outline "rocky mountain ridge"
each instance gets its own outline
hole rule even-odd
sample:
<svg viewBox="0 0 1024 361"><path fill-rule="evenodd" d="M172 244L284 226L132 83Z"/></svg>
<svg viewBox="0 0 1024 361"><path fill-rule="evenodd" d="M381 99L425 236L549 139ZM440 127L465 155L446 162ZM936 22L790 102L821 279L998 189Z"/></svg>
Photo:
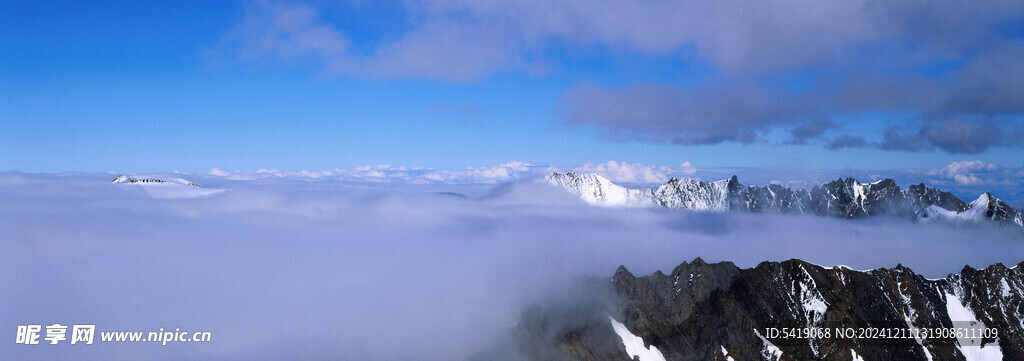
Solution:
<svg viewBox="0 0 1024 361"><path fill-rule="evenodd" d="M965 266L961 272L941 279L928 279L901 265L894 268L862 271L841 267L823 267L799 260L767 262L743 270L728 262L709 264L698 258L689 263L682 263L667 275L659 271L639 278L621 266L611 278L596 278L582 281L589 290L579 294L604 295L585 301L532 307L523 312L520 323L510 332L513 342L504 350L530 360L630 360L765 360L1024 360L1024 262L1009 268L998 263L980 270ZM965 330L960 336L973 332L979 337L921 337L910 330ZM830 330L827 337L786 337L777 332L799 330L806 336L809 329ZM888 337L870 337L861 330L888 330ZM853 337L840 337L837 330L854 330Z"/></svg>
<svg viewBox="0 0 1024 361"><path fill-rule="evenodd" d="M566 189L592 204L613 206L660 207L720 212L743 211L759 213L804 214L844 218L863 218L883 215L918 220L974 223L992 221L998 224L1014 226L1024 231L1024 212L1016 209L988 193L984 193L976 200L968 203L948 192L918 184L902 189L890 178L871 183L862 183L852 178L838 179L810 189L792 189L774 184L763 186L749 186L741 184L735 175L729 179L712 182L672 178L655 189L648 188L643 190L620 187L601 175L566 172L550 174L544 178L546 182Z"/></svg>

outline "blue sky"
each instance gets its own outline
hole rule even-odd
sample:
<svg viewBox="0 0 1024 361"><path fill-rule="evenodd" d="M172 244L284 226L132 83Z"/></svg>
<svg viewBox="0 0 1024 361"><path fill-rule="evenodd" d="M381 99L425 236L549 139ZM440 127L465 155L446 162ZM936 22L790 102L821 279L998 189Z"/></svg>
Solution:
<svg viewBox="0 0 1024 361"><path fill-rule="evenodd" d="M979 160L1005 167L1024 167L1022 154L1024 101L1024 4L941 2L922 9L914 2L897 1L877 9L856 1L824 5L801 1L750 3L629 1L480 2L454 1L359 1L89 2L5 2L0 7L0 169L33 172L90 171L140 172L177 170L202 173L212 169L327 169L377 164L448 168L486 166L515 161L564 166L618 161L675 166L687 161L701 167L842 168L871 169L940 168L955 161Z"/></svg>

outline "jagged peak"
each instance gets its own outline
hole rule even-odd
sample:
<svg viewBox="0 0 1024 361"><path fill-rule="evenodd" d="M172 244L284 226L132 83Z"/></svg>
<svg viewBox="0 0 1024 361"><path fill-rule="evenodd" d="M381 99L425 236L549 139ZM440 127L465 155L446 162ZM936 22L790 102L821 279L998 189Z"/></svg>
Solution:
<svg viewBox="0 0 1024 361"><path fill-rule="evenodd" d="M834 269L842 269L846 271L865 273L880 271L913 272L913 269L899 263L895 266L891 268L882 267L866 269L854 269L844 265L838 265L830 266L817 264L798 258L793 258L781 261L762 261L753 267L737 268L741 270L749 270L771 268L780 268L784 270L790 270L799 267L803 267L807 270L816 272ZM977 269L968 264L964 265L960 272L947 274L946 277L959 277L965 274L975 273L981 271L989 272L994 270L999 271L1020 269L1024 269L1024 261L1007 268L1002 262L996 262L988 265L980 269ZM675 268L677 269L687 266L693 266L700 257L688 263L685 261ZM733 262L724 261L706 265L727 265L734 266ZM626 270L621 266L617 273Z"/></svg>
<svg viewBox="0 0 1024 361"><path fill-rule="evenodd" d="M822 268L822 269L826 268L826 267L800 259L796 258L793 258L779 262L779 264L789 266L809 266L817 268Z"/></svg>
<svg viewBox="0 0 1024 361"><path fill-rule="evenodd" d="M635 276L623 265L619 265L619 266L616 270L614 275L613 278L618 279L616 278L626 277L635 278Z"/></svg>
<svg viewBox="0 0 1024 361"><path fill-rule="evenodd" d="M998 198L993 197L989 192L985 192L979 196L976 200L970 202L971 207L979 206L988 207L989 204L998 199Z"/></svg>
<svg viewBox="0 0 1024 361"><path fill-rule="evenodd" d="M999 262L997 262L983 269L985 271L989 272L996 271L1000 272L1005 271L1008 269L1003 263Z"/></svg>
<svg viewBox="0 0 1024 361"><path fill-rule="evenodd" d="M711 269L739 269L732 261L722 261L714 263L708 263L700 257L696 257L695 259L689 262L684 261L675 267L670 274L673 275L678 275L695 271L700 272Z"/></svg>
<svg viewBox="0 0 1024 361"><path fill-rule="evenodd" d="M898 189L900 188L894 180L890 178L882 178L884 179L877 180L873 182L867 183L862 184L866 186L872 188L887 188L894 187Z"/></svg>
<svg viewBox="0 0 1024 361"><path fill-rule="evenodd" d="M568 172L553 172L547 175L545 178L560 177L567 177L574 178L579 177L585 175L587 175L587 173L577 173L570 171L566 171Z"/></svg>

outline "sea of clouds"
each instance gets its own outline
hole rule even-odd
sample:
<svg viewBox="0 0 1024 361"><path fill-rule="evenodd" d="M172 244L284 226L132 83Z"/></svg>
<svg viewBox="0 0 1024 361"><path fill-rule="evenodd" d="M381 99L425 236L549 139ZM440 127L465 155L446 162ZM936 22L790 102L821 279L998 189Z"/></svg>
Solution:
<svg viewBox="0 0 1024 361"><path fill-rule="evenodd" d="M982 267L998 262L1010 265L1024 261L1024 236L998 228L927 225L892 219L846 220L808 216L704 213L663 209L627 209L590 206L563 191L529 178L496 184L383 183L294 176L235 179L221 175L187 175L203 189L174 185L155 193L149 185L111 184L112 174L0 174L0 288L0 324L13 339L17 324L95 324L98 331L175 329L212 332L213 342L168 344L96 343L92 345L16 345L8 339L0 349L13 359L312 359L457 360L482 350L514 324L521 309L585 276L610 277L620 264L639 275L672 268L698 256L709 262L731 261L744 268L763 262L798 258L827 266L841 264L860 269L905 265L929 277L941 277L967 266Z"/></svg>

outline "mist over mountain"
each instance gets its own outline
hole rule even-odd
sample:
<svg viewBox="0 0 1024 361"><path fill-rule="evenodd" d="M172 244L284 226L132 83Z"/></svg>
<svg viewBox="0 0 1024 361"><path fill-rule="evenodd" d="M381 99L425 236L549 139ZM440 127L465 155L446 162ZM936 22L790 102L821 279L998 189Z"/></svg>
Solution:
<svg viewBox="0 0 1024 361"><path fill-rule="evenodd" d="M825 267L798 260L766 262L744 270L729 262L709 264L698 258L689 263L683 262L667 274L658 271L639 278L622 266L609 278L587 278L577 282L577 289L564 296L525 308L518 323L495 349L478 355L479 359L493 359L494 351L513 356L498 359L551 360L609 360L613 359L668 360L964 360L1024 360L1024 262L1009 268L999 263L980 269L968 267L940 279L928 279L903 266L862 271L843 266ZM986 336L933 337L909 334L911 328L922 329L960 328L966 330L997 329ZM836 328L901 330L895 338L838 337ZM786 337L770 334L769 329L801 329L829 328L830 334L811 337Z"/></svg>
<svg viewBox="0 0 1024 361"><path fill-rule="evenodd" d="M901 264L926 277L943 277L964 267L1020 263L1024 250L1020 237L988 222L973 227L907 222L886 217L870 217L852 221L834 217L744 212L685 212L662 207L595 207L563 189L536 179L495 185L411 184L280 177L239 181L210 175L160 174L133 177L139 179L185 179L203 187L154 182L112 183L117 174L0 174L0 259L0 284L11 297L0 297L0 324L95 323L98 331L173 329L211 331L214 341L200 345L96 344L89 348L0 344L0 352L14 359L234 359L238 360L291 359L457 360L484 352L520 321L523 309L572 288L577 277L610 276L620 264L637 275L675 268L681 260L699 257L710 262L728 261L743 269L794 258L827 266L845 264L857 269L890 268ZM618 348L622 341L603 312L598 317L611 331L589 341ZM166 189L175 191L222 190L196 197L163 197L149 190ZM629 333L647 338L632 320L610 311ZM600 299L561 303L571 311ZM563 319L590 325L591 317L583 313Z"/></svg>
<svg viewBox="0 0 1024 361"><path fill-rule="evenodd" d="M774 184L763 186L749 186L741 184L736 176L723 180L711 182L672 178L659 187L640 190L624 188L597 174L555 173L545 176L545 182L562 187L592 204L615 206L656 207L722 212L739 211L758 213L801 214L834 217L847 219L880 216L955 223L975 223L989 221L1002 225L1014 226L1024 232L1024 213L986 192L975 200L968 203L948 192L918 184L902 189L891 178L869 183L862 183L852 178L839 179L810 189L793 189Z"/></svg>

